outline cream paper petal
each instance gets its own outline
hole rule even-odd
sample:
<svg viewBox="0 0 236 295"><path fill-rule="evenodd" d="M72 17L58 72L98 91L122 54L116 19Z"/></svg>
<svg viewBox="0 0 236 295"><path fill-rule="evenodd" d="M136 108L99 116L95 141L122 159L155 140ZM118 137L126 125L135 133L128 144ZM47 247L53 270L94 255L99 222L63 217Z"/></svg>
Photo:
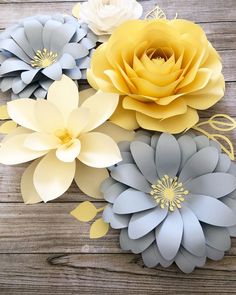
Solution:
<svg viewBox="0 0 236 295"><path fill-rule="evenodd" d="M106 135L101 133L95 132L91 132L80 136L81 146L81 151L78 157L80 161L89 166L97 168L102 168L111 166L117 163L122 160L119 149L117 145L113 140L113 139Z"/></svg>
<svg viewBox="0 0 236 295"><path fill-rule="evenodd" d="M80 106L91 96L95 95L97 91L93 88L89 88L84 90L83 90L79 92L79 106Z"/></svg>
<svg viewBox="0 0 236 295"><path fill-rule="evenodd" d="M106 121L108 119L109 119L115 110L118 104L119 99L119 95L117 94L107 93L97 92L95 95L91 96L86 100L85 100L81 106L81 107L88 108L89 110L89 120L85 128L84 127L84 132L87 132L92 130L96 128Z"/></svg>
<svg viewBox="0 0 236 295"><path fill-rule="evenodd" d="M230 237L227 229L209 225L205 225L203 228L206 241L207 245L221 251L226 251L230 249L231 243Z"/></svg>
<svg viewBox="0 0 236 295"><path fill-rule="evenodd" d="M168 212L167 209L162 209L157 207L157 208L150 209L145 211L136 213L132 215L131 219L128 226L128 233L130 238L133 239L137 239L142 237L147 234L151 231L165 219Z"/></svg>
<svg viewBox="0 0 236 295"><path fill-rule="evenodd" d="M60 160L64 162L72 162L76 159L80 152L81 148L81 144L79 139L73 139L69 142L64 144L57 148L56 153L56 157Z"/></svg>
<svg viewBox="0 0 236 295"><path fill-rule="evenodd" d="M60 144L60 139L59 139L55 136L51 134L35 132L30 134L26 137L24 144L24 146L32 150L39 151L41 151L53 149L57 148Z"/></svg>
<svg viewBox="0 0 236 295"><path fill-rule="evenodd" d="M146 249L154 242L155 238L154 232L153 231L149 233L143 237L135 240L130 239L128 235L128 230L126 229L122 229L120 233L120 240L119 238L121 249L126 250L130 250L134 253L137 254L142 252Z"/></svg>
<svg viewBox="0 0 236 295"><path fill-rule="evenodd" d="M210 173L214 171L217 165L219 157L218 156L218 150L213 147L207 147L202 149L193 155L185 164L179 176L179 181L181 182L185 182L189 180L190 179L195 178L202 175Z"/></svg>
<svg viewBox="0 0 236 295"><path fill-rule="evenodd" d="M33 183L33 177L35 169L40 161L42 159L38 159L38 160L33 161L26 169L23 174L21 180L21 193L25 204L33 204L37 203L42 202L42 200L36 190Z"/></svg>
<svg viewBox="0 0 236 295"><path fill-rule="evenodd" d="M66 122L71 112L78 107L79 101L79 96L78 89L75 83L75 82L65 75L62 75L62 76L61 80L57 81L56 81L49 87L47 99L55 105L63 115L65 122Z"/></svg>
<svg viewBox="0 0 236 295"><path fill-rule="evenodd" d="M39 125L35 117L34 113L35 109L36 101L31 99L18 99L20 100L15 100L7 103L7 108L10 118L18 124L26 128L31 129L35 131L39 131L40 130Z"/></svg>
<svg viewBox="0 0 236 295"><path fill-rule="evenodd" d="M33 160L42 156L48 152L47 150L41 151L37 151L31 150L25 147L24 143L28 135L29 134L21 134L14 136L10 137L7 141L3 142L0 148L0 163L7 165L14 165L27 162Z"/></svg>
<svg viewBox="0 0 236 295"><path fill-rule="evenodd" d="M34 174L33 180L36 190L44 202L52 200L60 196L67 191L71 184L73 180L75 173L75 162L66 163L58 160L56 156L55 157L55 152L52 151L45 156L40 162L36 168Z"/></svg>
<svg viewBox="0 0 236 295"><path fill-rule="evenodd" d="M71 112L68 118L67 125L68 130L72 135L73 137L77 137L87 124L88 123L89 115L89 109L81 107L76 109Z"/></svg>
<svg viewBox="0 0 236 295"><path fill-rule="evenodd" d="M24 134L28 134L32 133L32 130L19 126L20 127L17 127L11 131L11 132L6 135L5 136L1 142L1 144L2 144L12 137L16 136L17 135Z"/></svg>
<svg viewBox="0 0 236 295"><path fill-rule="evenodd" d="M101 168L93 168L85 165L81 162L80 161L76 161L76 167L75 176L74 178L76 183L81 191L87 195L93 198L98 199L103 199L103 196L100 190L100 186L103 181L109 177L109 175L107 169Z"/></svg>
<svg viewBox="0 0 236 295"><path fill-rule="evenodd" d="M41 99L36 102L34 113L35 113L35 117L37 120L38 125L40 126L40 130L43 132L49 133L53 133L57 131L58 130L64 129L66 125L62 114L55 105L47 100L43 100Z"/></svg>
<svg viewBox="0 0 236 295"><path fill-rule="evenodd" d="M166 133L163 133L160 137L158 143L157 142L156 155L156 159L157 173L161 179L164 175L168 175L170 177L175 177L179 169L180 163L181 158L179 157L181 156L180 151L179 145L177 141L174 136Z"/></svg>
<svg viewBox="0 0 236 295"><path fill-rule="evenodd" d="M111 137L114 141L118 143L122 141L131 141L134 139L135 133L134 131L127 130L114 124L111 122L107 121L97 128L93 130L95 131L93 132L98 132L103 133Z"/></svg>
<svg viewBox="0 0 236 295"><path fill-rule="evenodd" d="M179 249L181 243L183 232L183 221L180 213L178 209L173 212L169 212L165 219L162 223L156 230L156 241L160 252L163 257L167 260L172 260L176 255Z"/></svg>

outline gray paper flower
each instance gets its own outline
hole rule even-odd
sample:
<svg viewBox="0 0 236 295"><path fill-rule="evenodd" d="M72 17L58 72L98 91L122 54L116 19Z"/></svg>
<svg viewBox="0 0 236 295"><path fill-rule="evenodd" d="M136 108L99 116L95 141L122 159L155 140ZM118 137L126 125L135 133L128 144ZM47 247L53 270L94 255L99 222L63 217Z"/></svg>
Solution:
<svg viewBox="0 0 236 295"><path fill-rule="evenodd" d="M89 66L90 62L90 58L93 49L96 45L97 38L88 28L86 24L81 24L72 17L60 15L53 16L39 15L38 16L30 17L23 20L18 24L5 30L0 36L0 89L3 91L12 90L12 98L20 98L24 97L28 98L34 96L38 98L45 98L48 88L54 80L60 80L63 73L74 80L86 79L86 70Z"/></svg>
<svg viewBox="0 0 236 295"><path fill-rule="evenodd" d="M141 253L145 266L154 267L159 264L166 268L175 262L182 271L189 273L197 266L203 266L207 257L214 260L222 259L224 252L230 248L230 236L236 236L236 165L232 163L228 156L222 153L219 146L214 142L210 142L206 136L183 135L178 138L167 133L150 135L146 133L140 133L132 143L126 142L120 143L120 149L123 157L123 161L110 169L110 178L104 181L101 188L105 198L110 204L104 210L103 218L115 229L120 229L120 244L122 249L130 250L134 253Z"/></svg>

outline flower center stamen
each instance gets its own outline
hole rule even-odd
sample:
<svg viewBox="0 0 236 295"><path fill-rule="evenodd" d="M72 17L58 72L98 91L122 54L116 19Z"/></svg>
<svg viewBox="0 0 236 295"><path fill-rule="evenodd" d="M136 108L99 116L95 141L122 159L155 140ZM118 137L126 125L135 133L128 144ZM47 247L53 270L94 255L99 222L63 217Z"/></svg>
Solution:
<svg viewBox="0 0 236 295"><path fill-rule="evenodd" d="M72 140L72 136L71 135L68 131L67 129L60 129L62 130L57 130L55 133L56 136L60 139L62 144L65 144L71 141Z"/></svg>
<svg viewBox="0 0 236 295"><path fill-rule="evenodd" d="M57 61L57 58L58 54L48 50L45 48L42 50L37 50L36 54L31 62L32 67L39 68L45 68L51 65Z"/></svg>
<svg viewBox="0 0 236 295"><path fill-rule="evenodd" d="M185 201L185 196L189 194L190 193L186 190L185 190L182 183L178 181L178 177L172 178L171 179L168 175L164 175L161 179L157 181L157 183L152 185L152 190L150 194L160 206L162 209L166 208L171 211L173 211L177 208L181 208L181 203Z"/></svg>

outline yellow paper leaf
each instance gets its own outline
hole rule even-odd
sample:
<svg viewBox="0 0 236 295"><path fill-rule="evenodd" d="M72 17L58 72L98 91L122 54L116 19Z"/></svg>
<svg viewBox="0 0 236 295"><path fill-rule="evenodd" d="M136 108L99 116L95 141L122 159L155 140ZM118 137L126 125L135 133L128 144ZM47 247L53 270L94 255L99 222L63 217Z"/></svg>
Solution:
<svg viewBox="0 0 236 295"><path fill-rule="evenodd" d="M72 10L72 14L74 17L79 19L80 9L80 3L79 3L75 5Z"/></svg>
<svg viewBox="0 0 236 295"><path fill-rule="evenodd" d="M229 116L225 114L215 114L217 115L212 116L209 121L209 125L214 129L219 131L223 131L224 132L234 130L232 129L236 128L236 121L232 118Z"/></svg>
<svg viewBox="0 0 236 295"><path fill-rule="evenodd" d="M229 156L231 160L234 160L234 148L232 143L229 139L229 138L223 135L217 134L211 134L211 139L214 140L219 143L223 151ZM222 142L223 140L225 144L226 142L229 148L228 150L224 143L223 145Z"/></svg>
<svg viewBox="0 0 236 295"><path fill-rule="evenodd" d="M0 133L7 134L11 132L11 131L17 127L17 124L13 121L6 121L8 122L4 122L0 127Z"/></svg>
<svg viewBox="0 0 236 295"><path fill-rule="evenodd" d="M98 218L91 226L90 231L90 237L91 239L95 239L100 238L106 235L109 229L109 224L104 222L102 218Z"/></svg>
<svg viewBox="0 0 236 295"><path fill-rule="evenodd" d="M2 120L9 119L9 115L7 109L7 105L1 105L0 108L0 119Z"/></svg>
<svg viewBox="0 0 236 295"><path fill-rule="evenodd" d="M91 221L97 214L97 209L91 202L87 201L86 201L82 203L76 208L72 211L71 212L70 214L80 221L85 222Z"/></svg>

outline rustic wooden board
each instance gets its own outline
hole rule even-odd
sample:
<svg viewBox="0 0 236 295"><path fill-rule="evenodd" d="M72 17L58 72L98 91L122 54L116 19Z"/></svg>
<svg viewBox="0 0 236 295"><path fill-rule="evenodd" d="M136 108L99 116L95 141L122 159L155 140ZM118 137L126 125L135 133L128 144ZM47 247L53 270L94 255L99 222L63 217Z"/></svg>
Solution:
<svg viewBox="0 0 236 295"><path fill-rule="evenodd" d="M204 269L198 269L190 275L184 275L176 267L151 269L145 268L139 256L121 251L119 245L118 231L110 230L107 236L98 240L89 240L89 225L78 222L68 214L79 202L89 199L78 190L74 182L66 194L60 198L46 205L42 204L26 206L22 203L20 192L20 177L26 165L10 167L0 166L0 294L6 295L25 294L49 295L54 294L62 295L67 294L135 294L228 294L236 293L236 239L232 239L232 247L223 260L219 262L208 261ZM142 0L142 4L146 13L158 2L159 6L163 8L169 17L174 17L177 11L179 17L190 19L201 24L208 35L209 39L221 54L226 82L226 89L225 98L215 106L208 110L200 113L202 118L207 118L216 113L227 113L236 118L236 0ZM55 0L51 1L43 0L0 0L0 29L7 27L23 17L39 13L70 13L72 8L76 1ZM9 94L0 94L2 102L6 102L9 98ZM232 132L231 139L236 147L236 132ZM104 202L93 202L98 207L103 206Z"/></svg>

